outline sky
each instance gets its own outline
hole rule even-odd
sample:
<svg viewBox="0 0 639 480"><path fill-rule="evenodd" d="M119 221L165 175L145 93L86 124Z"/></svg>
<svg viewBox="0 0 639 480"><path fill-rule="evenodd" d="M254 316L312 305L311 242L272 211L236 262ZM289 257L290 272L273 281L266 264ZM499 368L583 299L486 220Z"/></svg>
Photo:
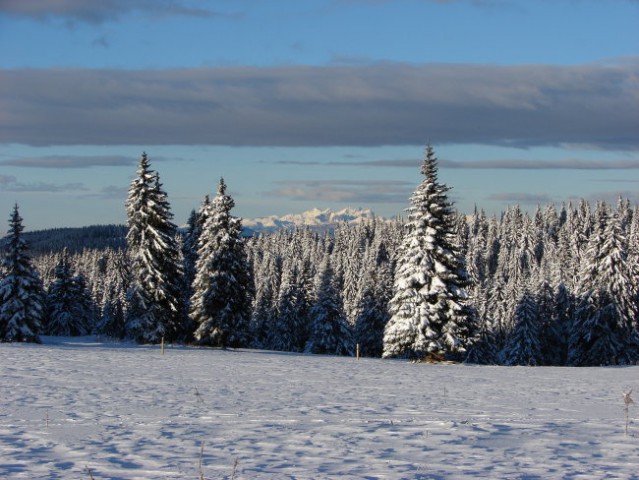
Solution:
<svg viewBox="0 0 639 480"><path fill-rule="evenodd" d="M477 207L496 215L515 203L530 211L550 203L601 200L614 203L621 196L639 204L639 3L631 0L49 0L0 0L0 216L18 204L27 230L126 222L125 201L141 153L146 151L167 192L176 224L183 224L223 177L236 204L233 214L247 218L298 213L314 208L369 208L382 217L403 216L413 190L421 181L420 167L426 144L432 144L439 159L439 180L452 188L449 194L459 212L470 213Z"/></svg>

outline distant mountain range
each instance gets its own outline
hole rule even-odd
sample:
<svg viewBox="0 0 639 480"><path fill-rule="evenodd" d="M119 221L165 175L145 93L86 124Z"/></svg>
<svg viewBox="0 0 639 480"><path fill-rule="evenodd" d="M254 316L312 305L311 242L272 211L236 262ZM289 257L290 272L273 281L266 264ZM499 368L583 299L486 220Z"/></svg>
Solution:
<svg viewBox="0 0 639 480"><path fill-rule="evenodd" d="M375 215L370 209L352 208L348 208L335 212L329 209L322 210L318 209L314 209L298 214L289 214L282 216L278 216L274 215L266 217L251 219L243 218L242 223L246 234L259 233L268 233L276 231L280 229L289 229L297 227L307 227L320 230L331 229L342 223L347 223L354 224L373 219Z"/></svg>

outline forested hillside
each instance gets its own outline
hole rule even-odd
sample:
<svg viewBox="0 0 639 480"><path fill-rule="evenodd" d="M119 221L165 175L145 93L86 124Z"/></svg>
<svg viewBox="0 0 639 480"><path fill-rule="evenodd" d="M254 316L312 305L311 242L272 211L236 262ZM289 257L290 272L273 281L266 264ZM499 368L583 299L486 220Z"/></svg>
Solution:
<svg viewBox="0 0 639 480"><path fill-rule="evenodd" d="M61 251L66 248L72 254L87 249L96 249L100 250L110 248L118 250L126 248L126 239L127 227L123 225L92 225L92 226L72 228L60 228L29 232L22 234L29 245L30 252L34 255L38 255Z"/></svg>
<svg viewBox="0 0 639 480"><path fill-rule="evenodd" d="M329 233L302 228L240 237L241 220L230 214L234 204L221 181L215 198L206 198L198 212L193 211L188 229L178 232L170 222L169 205L156 173L144 170L145 180L130 191L129 206L138 198L163 209L147 212L145 219L157 214L158 222L130 220L128 249L117 241L120 227L88 228L90 244L60 249L64 236L45 253L41 248L31 249L32 263L41 278L48 314L41 331L51 334L91 333L146 342L173 341L227 347L246 347L287 351L353 355L358 344L362 355L379 356L390 351L389 322L402 308L392 306L399 290L410 283L426 303L404 298L399 307L415 302L424 333L434 340L415 352L429 357L513 365L601 365L638 362L639 357L638 294L639 209L623 199L613 206L602 203L591 205L584 200L572 204L539 206L531 215L515 205L497 217L478 210L469 216L456 213L446 199L447 188L428 176L437 171L435 162L419 190L423 198L439 198L444 212L439 220L420 210L416 194L407 219L390 221L374 218L356 225L342 224ZM423 249L441 250L443 256L418 261L430 268L401 278L398 265L407 265L407 237L428 239ZM458 313L464 308L464 334L451 333L445 320ZM61 304L75 305L75 313L60 321ZM131 327L132 311L155 312L140 323L141 313L136 313L136 328ZM157 236L150 248L143 243L150 231ZM7 278L10 265L5 259L2 275ZM453 270L466 275L451 281ZM136 228L142 225L150 229L143 235ZM130 208L130 218L142 207ZM157 195L153 203L143 195ZM451 348L443 347L448 338Z"/></svg>

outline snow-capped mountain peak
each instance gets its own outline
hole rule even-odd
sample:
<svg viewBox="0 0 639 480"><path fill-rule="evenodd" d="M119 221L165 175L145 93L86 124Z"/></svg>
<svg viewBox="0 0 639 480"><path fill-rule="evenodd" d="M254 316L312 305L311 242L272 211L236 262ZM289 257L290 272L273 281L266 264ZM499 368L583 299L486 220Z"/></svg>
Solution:
<svg viewBox="0 0 639 480"><path fill-rule="evenodd" d="M272 215L272 216L251 219L244 218L242 222L245 229L256 231L271 231L283 228L293 228L303 226L307 226L315 228L330 228L342 223L357 223L374 218L375 214L370 209L352 208L347 208L334 212L330 209L323 210L316 208L297 214L289 214L281 216Z"/></svg>

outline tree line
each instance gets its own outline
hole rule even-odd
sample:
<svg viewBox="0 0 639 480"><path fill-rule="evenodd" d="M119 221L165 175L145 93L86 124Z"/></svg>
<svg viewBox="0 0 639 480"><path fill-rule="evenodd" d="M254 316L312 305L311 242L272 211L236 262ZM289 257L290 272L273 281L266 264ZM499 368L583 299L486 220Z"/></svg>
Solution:
<svg viewBox="0 0 639 480"><path fill-rule="evenodd" d="M230 213L235 205L222 178L213 197L206 196L198 210L193 211L183 232L173 223L168 197L146 154L142 155L127 200L126 244L70 251L65 248L29 257L17 205L11 214L0 279L0 338L4 341L38 341L39 335L99 335L145 343L167 341L223 347L261 348L283 351L353 355L357 344L362 355L513 365L602 365L636 363L639 359L639 292L635 281L639 267L639 209L622 198L614 207L602 202L592 206L587 202L540 207L531 215L514 206L497 216L477 210L470 215L460 215L448 199L449 187L438 181L436 153L428 146L421 171L423 179L411 197L406 219L385 220L378 217L356 225L342 224L329 233L303 228L242 237L241 220Z"/></svg>

